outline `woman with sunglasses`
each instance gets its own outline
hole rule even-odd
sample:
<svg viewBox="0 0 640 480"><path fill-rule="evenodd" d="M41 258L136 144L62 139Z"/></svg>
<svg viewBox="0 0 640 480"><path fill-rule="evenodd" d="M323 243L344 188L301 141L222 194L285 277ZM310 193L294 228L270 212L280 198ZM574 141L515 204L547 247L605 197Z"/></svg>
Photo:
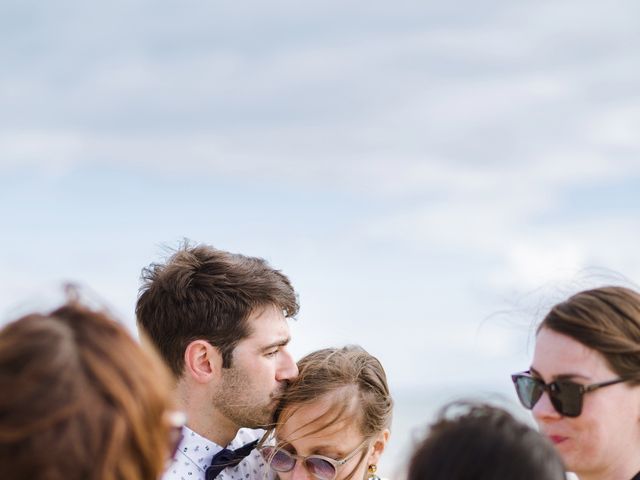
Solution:
<svg viewBox="0 0 640 480"><path fill-rule="evenodd" d="M122 326L105 313L92 310L78 302L76 298L70 298L65 305L49 313L31 313L5 326L0 333L0 479L60 480L157 480L180 437L184 416L171 410L168 376L158 359L143 351Z"/></svg>
<svg viewBox="0 0 640 480"><path fill-rule="evenodd" d="M640 294L624 287L604 287L578 293L552 308L538 328L534 355L530 370L512 376L520 402L532 412L541 430L554 444L569 470L574 472L583 480L640 480Z"/></svg>
<svg viewBox="0 0 640 480"><path fill-rule="evenodd" d="M335 480L377 478L377 464L388 440L393 405L384 370L379 361L358 346L349 346L340 349L332 348L320 350L309 354L298 362L299 374L283 395L274 417L274 426L266 432L261 452L265 459L282 480L299 479Z"/></svg>

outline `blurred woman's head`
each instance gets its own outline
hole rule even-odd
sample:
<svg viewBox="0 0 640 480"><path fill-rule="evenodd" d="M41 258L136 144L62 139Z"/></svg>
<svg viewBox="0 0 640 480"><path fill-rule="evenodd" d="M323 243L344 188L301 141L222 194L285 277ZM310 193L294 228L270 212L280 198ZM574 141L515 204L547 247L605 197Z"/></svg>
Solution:
<svg viewBox="0 0 640 480"><path fill-rule="evenodd" d="M275 446L263 448L263 454L282 479L297 478L315 478L324 480L343 479L363 479L368 473L375 473L377 463L388 439L393 405L384 370L379 361L358 346L349 346L340 349L330 348L311 353L298 362L299 374L284 394L275 415L275 427L270 433L275 433Z"/></svg>
<svg viewBox="0 0 640 480"><path fill-rule="evenodd" d="M532 428L518 421L504 409L484 404L462 403L449 404L442 409L437 419L430 427L428 435L416 449L410 462L408 480L465 480L469 479L482 480L507 479L532 480L565 480L564 466L550 443Z"/></svg>
<svg viewBox="0 0 640 480"><path fill-rule="evenodd" d="M640 294L624 287L604 287L581 292L554 306L540 324L537 335L534 356L530 370L513 376L519 397L524 406L531 409L541 429L553 442L569 470L574 471L583 479L630 478L640 471L640 347Z"/></svg>
<svg viewBox="0 0 640 480"><path fill-rule="evenodd" d="M63 480L154 480L158 478L170 453L177 426L173 426L167 372L153 355L143 351L122 327L105 313L92 310L71 298L66 304L47 314L31 313L5 326L0 332L0 462L0 478Z"/></svg>

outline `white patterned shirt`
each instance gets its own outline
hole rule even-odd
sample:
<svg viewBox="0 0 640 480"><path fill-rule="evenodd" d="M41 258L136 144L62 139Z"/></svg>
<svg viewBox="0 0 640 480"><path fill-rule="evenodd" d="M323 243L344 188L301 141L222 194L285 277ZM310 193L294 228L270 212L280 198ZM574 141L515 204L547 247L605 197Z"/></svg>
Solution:
<svg viewBox="0 0 640 480"><path fill-rule="evenodd" d="M210 466L213 456L224 448L183 426L183 438L169 467L162 476L162 480L205 480L206 469ZM223 469L215 480L274 480L275 476L258 451L254 450L236 466ZM239 430L236 436L226 447L232 451L252 441L261 438L263 431L243 428Z"/></svg>

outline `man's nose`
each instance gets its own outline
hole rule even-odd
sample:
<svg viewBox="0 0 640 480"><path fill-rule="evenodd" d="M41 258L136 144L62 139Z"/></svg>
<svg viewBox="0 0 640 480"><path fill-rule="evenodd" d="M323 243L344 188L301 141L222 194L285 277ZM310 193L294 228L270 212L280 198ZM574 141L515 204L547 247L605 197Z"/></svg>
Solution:
<svg viewBox="0 0 640 480"><path fill-rule="evenodd" d="M281 362L277 372L276 373L276 378L278 381L291 380L295 379L298 375L298 368L296 363L291 355L287 349L283 349L281 352Z"/></svg>

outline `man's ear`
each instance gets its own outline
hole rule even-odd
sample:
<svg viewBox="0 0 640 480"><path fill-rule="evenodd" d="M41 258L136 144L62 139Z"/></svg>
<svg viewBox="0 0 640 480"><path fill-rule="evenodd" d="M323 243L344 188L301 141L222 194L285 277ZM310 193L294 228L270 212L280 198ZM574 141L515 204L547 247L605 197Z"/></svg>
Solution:
<svg viewBox="0 0 640 480"><path fill-rule="evenodd" d="M185 366L185 374L198 383L207 383L216 378L219 378L222 366L222 356L218 348L212 346L209 342L200 339L193 341L187 345L184 356Z"/></svg>

